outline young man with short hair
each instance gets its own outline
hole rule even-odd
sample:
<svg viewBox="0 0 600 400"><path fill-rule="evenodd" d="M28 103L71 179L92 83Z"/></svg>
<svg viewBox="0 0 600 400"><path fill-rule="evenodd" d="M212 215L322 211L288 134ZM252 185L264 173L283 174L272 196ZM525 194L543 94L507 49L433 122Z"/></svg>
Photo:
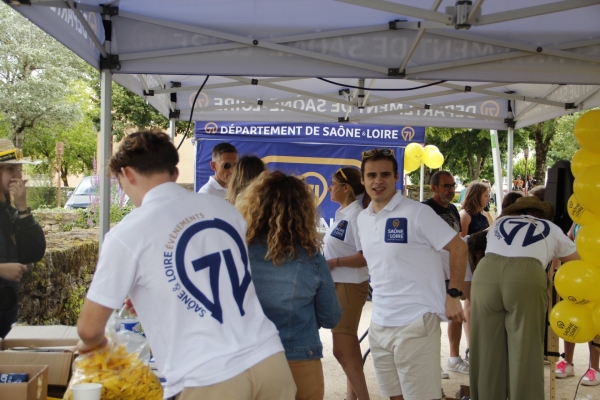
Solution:
<svg viewBox="0 0 600 400"><path fill-rule="evenodd" d="M225 199L227 192L227 187L233 171L233 167L237 164L238 158L238 153L236 148L229 143L220 143L213 147L212 154L212 159L210 163L210 167L216 173L210 177L206 184L199 189L198 193L208 194Z"/></svg>
<svg viewBox="0 0 600 400"><path fill-rule="evenodd" d="M295 386L276 327L265 316L256 295L249 268L247 247L245 242L246 224L243 218L230 203L210 196L200 196L177 185L179 157L167 134L154 132L136 132L126 137L110 162L110 169L136 208L106 235L95 274L78 321L79 351L84 353L106 345L105 326L114 309L119 308L128 295L134 305L151 347L160 373L166 378L165 397L177 400L208 399L277 400L281 399L292 400L295 396Z"/></svg>
<svg viewBox="0 0 600 400"><path fill-rule="evenodd" d="M460 298L467 261L467 247L456 232L437 216L430 207L403 197L395 186L399 178L397 162L392 149L374 149L363 152L362 177L367 193L372 199L371 204L359 214L358 223L360 243L369 268L373 290L373 311L369 334L369 341L381 394L393 400L426 400L442 398L440 367L441 336L440 321L447 318L456 322L464 321ZM449 252L450 268L450 281L446 296L444 296L444 276L440 252L443 248Z"/></svg>

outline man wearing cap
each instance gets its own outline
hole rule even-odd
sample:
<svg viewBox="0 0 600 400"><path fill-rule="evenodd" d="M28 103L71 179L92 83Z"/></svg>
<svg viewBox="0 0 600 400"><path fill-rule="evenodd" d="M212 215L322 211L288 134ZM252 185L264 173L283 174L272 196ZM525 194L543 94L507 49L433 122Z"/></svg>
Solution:
<svg viewBox="0 0 600 400"><path fill-rule="evenodd" d="M442 398L440 367L441 336L440 321L448 319L458 323L464 321L460 297L467 261L467 247L456 232L429 207L406 198L395 187L398 180L398 164L392 149L372 149L364 152L361 168L363 184L372 200L369 206L358 215L358 224L360 243L369 268L373 290L373 311L369 334L369 341L381 394L393 400L423 400L438 399ZM442 249L449 252L449 289L445 292L443 267L440 253Z"/></svg>
<svg viewBox="0 0 600 400"><path fill-rule="evenodd" d="M522 197L504 209L502 214L488 230L485 255L479 262L472 281L472 308L470 374L471 396L472 400L529 399L544 399L544 367L543 363L544 333L547 324L546 313L548 305L546 265L557 257L563 262L580 259L574 244L551 220L554 213L552 203L540 201L537 197Z"/></svg>
<svg viewBox="0 0 600 400"><path fill-rule="evenodd" d="M460 233L461 229L460 215L457 209L452 203L455 193L456 184L453 176L447 171L438 171L432 175L430 182L433 194L431 198L422 202L432 208L436 214L440 216L456 233ZM468 375L469 371L469 366L468 362L462 359L459 354L459 350L462 333L463 324L450 321L448 324L448 336L450 347L450 357L447 363L447 370ZM449 264L448 251L442 250L442 257L446 285L449 285ZM463 289L470 291L470 282L471 278L470 269L467 269ZM442 370L442 378L445 379L449 378L448 373Z"/></svg>
<svg viewBox="0 0 600 400"><path fill-rule="evenodd" d="M216 173L210 177L207 183L199 189L198 193L208 194L225 199L227 192L227 187L230 179L233 172L233 168L238 160L238 153L236 148L229 143L220 143L213 147L212 154L212 159L210 162L210 167Z"/></svg>
<svg viewBox="0 0 600 400"><path fill-rule="evenodd" d="M22 157L22 153L20 149L15 148L11 141L6 139L0 139L0 338L4 338L10 330L18 315L18 289L23 273L28 271L25 265L39 261L44 255L46 247L45 237L42 229L33 217L27 202L25 185L27 181L22 179L22 164L36 164ZM10 205L13 198L14 206Z"/></svg>

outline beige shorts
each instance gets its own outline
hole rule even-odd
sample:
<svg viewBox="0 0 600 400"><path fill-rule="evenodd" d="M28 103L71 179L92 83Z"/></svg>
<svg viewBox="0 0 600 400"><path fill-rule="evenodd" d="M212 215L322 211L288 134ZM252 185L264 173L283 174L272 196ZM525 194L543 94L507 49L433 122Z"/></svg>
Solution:
<svg viewBox="0 0 600 400"><path fill-rule="evenodd" d="M371 321L369 331L369 341L379 387L382 396L387 397L403 395L405 400L438 399L442 397L440 355L441 340L440 319L436 314L427 313L407 327L383 327Z"/></svg>
<svg viewBox="0 0 600 400"><path fill-rule="evenodd" d="M358 326L360 321L361 314L367 298L369 286L369 282L367 281L358 284L348 283L335 283L336 292L342 311L342 316L336 327L332 329L332 333L339 333L351 335L357 335Z"/></svg>
<svg viewBox="0 0 600 400"><path fill-rule="evenodd" d="M213 385L198 387L188 387L172 399L179 400L194 400L198 399L209 400L235 399L240 400L295 400L296 388L293 377L284 353L280 352L265 359L235 377Z"/></svg>

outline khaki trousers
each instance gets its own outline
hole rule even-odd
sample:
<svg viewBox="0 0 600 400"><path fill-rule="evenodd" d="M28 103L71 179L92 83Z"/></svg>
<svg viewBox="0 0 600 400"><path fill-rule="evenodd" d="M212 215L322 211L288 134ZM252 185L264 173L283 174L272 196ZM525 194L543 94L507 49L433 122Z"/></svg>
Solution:
<svg viewBox="0 0 600 400"><path fill-rule="evenodd" d="M479 400L544 400L544 374L543 357L544 331L548 298L547 293L548 282L546 274L541 264L537 259L526 257L509 258L489 253L479 263L473 277L471 293L471 319L470 370L471 399Z"/></svg>
<svg viewBox="0 0 600 400"><path fill-rule="evenodd" d="M225 381L209 386L185 388L180 394L176 396L174 400L287 400L291 400L295 398L296 389L293 378L284 353L280 352L273 355L255 365L238 375Z"/></svg>
<svg viewBox="0 0 600 400"><path fill-rule="evenodd" d="M324 396L324 379L321 359L316 359L314 360L310 360L288 361L297 389L295 400L323 400Z"/></svg>

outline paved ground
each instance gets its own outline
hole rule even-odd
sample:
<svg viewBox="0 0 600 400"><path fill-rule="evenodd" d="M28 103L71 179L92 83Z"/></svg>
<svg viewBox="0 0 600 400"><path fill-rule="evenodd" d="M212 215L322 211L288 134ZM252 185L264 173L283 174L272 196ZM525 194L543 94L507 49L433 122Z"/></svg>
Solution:
<svg viewBox="0 0 600 400"><path fill-rule="evenodd" d="M330 330L322 329L320 333L324 348L323 364L325 379L325 400L341 400L345 398L346 380L343 371L332 354L332 342ZM588 350L587 345L576 345L574 362L576 377L571 377L557 381L557 388L555 400L573 400L578 381L587 370L588 362ZM469 377L458 373L450 372L450 379L442 381L442 386L447 396L454 397L460 386L469 384ZM372 400L386 399L379 394L373 368L372 358L368 356L365 365L365 373ZM600 399L600 385L593 387L580 386L576 399L581 400ZM441 365L445 367L449 354L447 334L447 323L442 323L442 340ZM368 301L363 312L359 329L361 334L367 330L370 319L372 307ZM550 399L549 390L549 366L545 366L546 374L546 399ZM463 358L466 345L464 335L461 345L461 354ZM366 338L361 345L364 353L368 347L368 341Z"/></svg>

